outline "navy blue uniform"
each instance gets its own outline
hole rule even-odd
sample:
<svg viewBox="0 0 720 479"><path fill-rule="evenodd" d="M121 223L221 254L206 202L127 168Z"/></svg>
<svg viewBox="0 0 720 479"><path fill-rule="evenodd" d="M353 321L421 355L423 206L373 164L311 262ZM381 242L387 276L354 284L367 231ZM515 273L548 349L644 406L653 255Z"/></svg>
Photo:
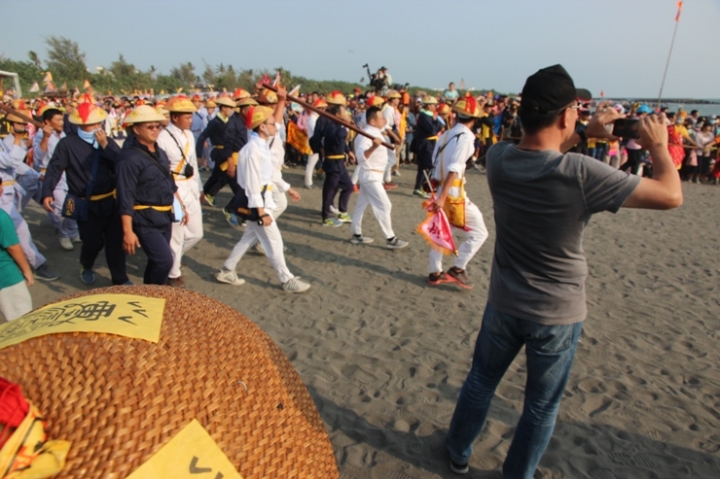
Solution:
<svg viewBox="0 0 720 479"><path fill-rule="evenodd" d="M203 145L206 139L210 139L213 146L210 156L214 162L214 166L211 175L204 185L203 192L208 195L214 196L230 181L226 174L221 168L222 164L229 158L225 153L225 141L228 125L237 116L233 114L226 124L217 116L210 121L205 129L199 137L196 146L196 153L199 159L202 155ZM234 131L237 131L237 126L233 125ZM235 191L233 187L231 182L231 188Z"/></svg>
<svg viewBox="0 0 720 479"><path fill-rule="evenodd" d="M117 196L120 215L128 215L133 217L133 229L148 259L144 275L144 283L163 285L167 283L169 273L173 263L173 258L170 243L173 215L172 208L174 193L177 187L170 174L169 161L164 151L156 145L155 152L150 152L147 147L139 143L135 137L127 148L122 150L121 159L118 164L117 187Z"/></svg>
<svg viewBox="0 0 720 479"><path fill-rule="evenodd" d="M107 263L114 286L128 282L125 254L122 247L122 226L113 192L116 187L116 172L120 154L120 148L113 139L108 139L107 148L95 148L74 133L60 140L48 165L42 188L42 198L53 197L53 192L63 173L65 172L70 193L79 198L84 198L87 193L87 186L91 179L93 163L98 156L98 166L88 210L88 217L84 220L77 220L78 229L82 243L80 255L80 263L84 269L92 269L99 253L104 248Z"/></svg>
<svg viewBox="0 0 720 479"><path fill-rule="evenodd" d="M415 189L421 189L423 183L425 170L429 173L433 165L432 156L437 140L438 133L442 128L441 122L433 116L421 112L417 116L417 121L414 140L415 141L414 150L417 156L417 160L418 170L416 180Z"/></svg>
<svg viewBox="0 0 720 479"><path fill-rule="evenodd" d="M324 123L318 121L314 135L321 135L322 141L323 167L325 174L323 189L322 218L324 220L333 216L330 209L334 202L335 195L340 191L340 195L338 208L341 213L347 213L349 200L353 190L353 186L345 165L346 154L350 151L347 141L348 130L339 124L327 119Z"/></svg>

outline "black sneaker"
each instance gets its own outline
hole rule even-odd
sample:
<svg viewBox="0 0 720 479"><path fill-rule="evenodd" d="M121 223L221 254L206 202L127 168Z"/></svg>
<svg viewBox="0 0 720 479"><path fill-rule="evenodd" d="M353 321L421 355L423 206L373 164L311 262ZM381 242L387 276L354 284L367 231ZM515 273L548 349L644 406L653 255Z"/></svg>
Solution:
<svg viewBox="0 0 720 479"><path fill-rule="evenodd" d="M44 263L36 269L34 275L37 279L45 281L56 281L60 277L52 271L47 265L48 264Z"/></svg>
<svg viewBox="0 0 720 479"><path fill-rule="evenodd" d="M469 464L461 464L454 462L451 458L450 463L450 470L454 473L460 475L464 475L468 474L469 470Z"/></svg>

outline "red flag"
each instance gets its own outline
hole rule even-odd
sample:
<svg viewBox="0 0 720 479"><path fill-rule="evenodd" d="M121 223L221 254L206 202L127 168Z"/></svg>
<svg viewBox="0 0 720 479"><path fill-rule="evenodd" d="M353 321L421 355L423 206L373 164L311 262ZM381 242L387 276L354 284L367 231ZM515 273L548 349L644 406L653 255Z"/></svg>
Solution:
<svg viewBox="0 0 720 479"><path fill-rule="evenodd" d="M682 6L683 6L683 2L682 0L678 0L677 3L678 10L675 19L675 21L678 22L680 18L681 14Z"/></svg>
<svg viewBox="0 0 720 479"><path fill-rule="evenodd" d="M440 210L433 213L429 213L426 219L418 226L417 231L428 243L432 248L445 254L458 254L457 248L454 241L450 224L444 211Z"/></svg>

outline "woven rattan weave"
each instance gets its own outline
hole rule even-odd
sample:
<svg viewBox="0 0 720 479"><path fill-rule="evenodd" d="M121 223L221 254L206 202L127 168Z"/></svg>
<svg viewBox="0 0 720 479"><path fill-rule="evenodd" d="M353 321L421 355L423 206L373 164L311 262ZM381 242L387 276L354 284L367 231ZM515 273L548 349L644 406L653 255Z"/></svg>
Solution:
<svg viewBox="0 0 720 479"><path fill-rule="evenodd" d="M289 361L275 343L254 323L226 305L203 295L174 288L153 286L108 287L64 298L76 298L90 294L118 293L167 298L159 344L107 334L71 333L43 336L0 350L0 375L21 385L24 393L48 419L49 437L73 441L66 467L58 478L82 478L123 479L147 460L194 418L200 422L245 479L265 478L336 479L340 476L323 422L306 388Z"/></svg>

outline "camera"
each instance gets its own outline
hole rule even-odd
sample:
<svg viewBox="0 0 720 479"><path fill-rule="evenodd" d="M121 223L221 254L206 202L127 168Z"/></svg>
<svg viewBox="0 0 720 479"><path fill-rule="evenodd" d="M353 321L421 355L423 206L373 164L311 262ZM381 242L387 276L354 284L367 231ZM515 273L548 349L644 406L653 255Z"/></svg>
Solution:
<svg viewBox="0 0 720 479"><path fill-rule="evenodd" d="M183 175L187 178L191 178L194 174L194 170L193 166L187 163L186 163L184 168L183 171Z"/></svg>

